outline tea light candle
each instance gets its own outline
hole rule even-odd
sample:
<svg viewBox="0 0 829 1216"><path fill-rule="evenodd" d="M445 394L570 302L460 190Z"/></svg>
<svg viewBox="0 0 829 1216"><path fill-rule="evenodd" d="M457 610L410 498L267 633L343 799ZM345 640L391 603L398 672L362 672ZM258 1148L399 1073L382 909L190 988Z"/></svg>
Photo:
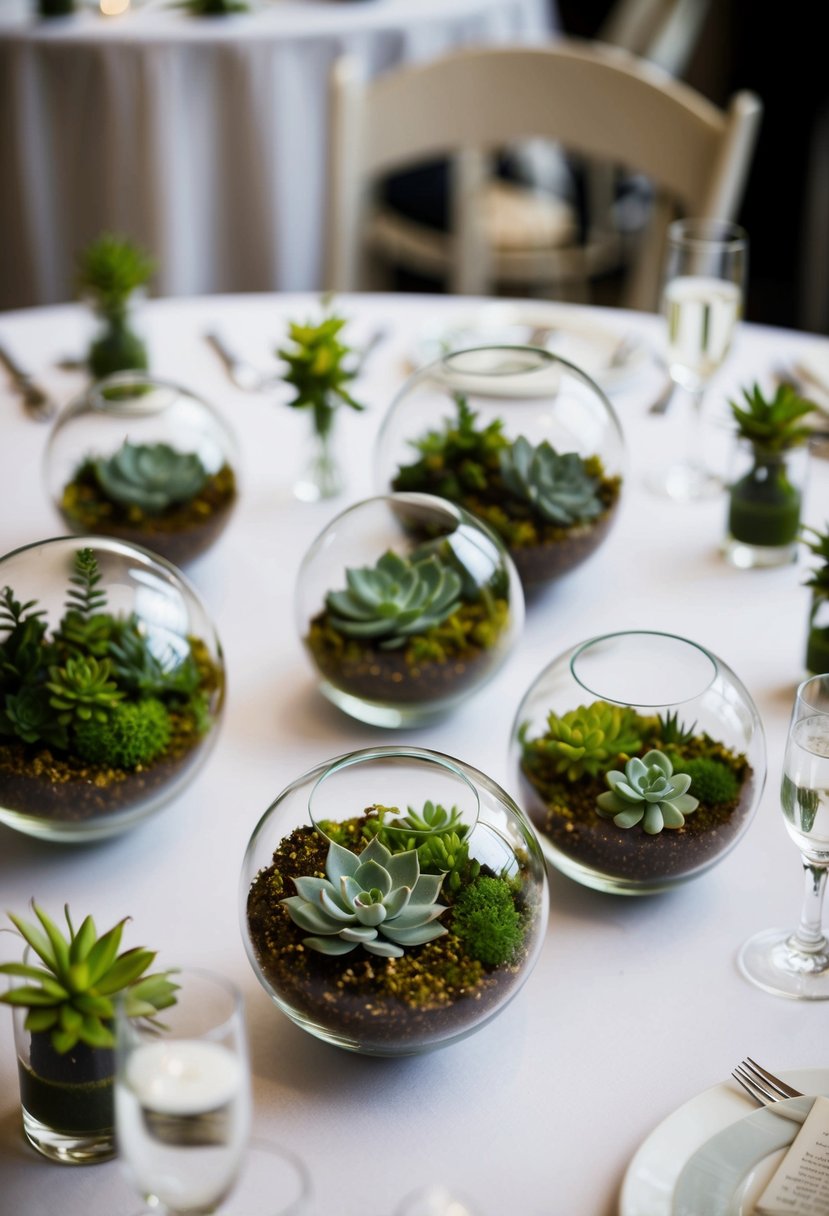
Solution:
<svg viewBox="0 0 829 1216"><path fill-rule="evenodd" d="M143 1107L165 1114L192 1115L214 1110L225 1105L239 1094L243 1080L242 1066L237 1056L219 1043L189 1040L143 1044L131 1056L127 1069L128 1084Z"/></svg>

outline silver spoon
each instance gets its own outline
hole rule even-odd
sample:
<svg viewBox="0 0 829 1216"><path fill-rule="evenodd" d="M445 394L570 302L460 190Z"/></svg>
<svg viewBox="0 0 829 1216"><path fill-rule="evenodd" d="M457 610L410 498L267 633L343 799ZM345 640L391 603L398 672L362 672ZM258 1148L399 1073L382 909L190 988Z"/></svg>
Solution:
<svg viewBox="0 0 829 1216"><path fill-rule="evenodd" d="M31 375L18 365L16 361L9 352L0 345L0 362L8 372L14 388L22 398L24 412L35 421L50 421L57 412L57 404L33 379Z"/></svg>
<svg viewBox="0 0 829 1216"><path fill-rule="evenodd" d="M271 385L279 379L278 372L263 373L253 365L235 354L224 341L222 337L213 330L204 334L205 340L218 356L232 382L240 389L251 392L258 392Z"/></svg>

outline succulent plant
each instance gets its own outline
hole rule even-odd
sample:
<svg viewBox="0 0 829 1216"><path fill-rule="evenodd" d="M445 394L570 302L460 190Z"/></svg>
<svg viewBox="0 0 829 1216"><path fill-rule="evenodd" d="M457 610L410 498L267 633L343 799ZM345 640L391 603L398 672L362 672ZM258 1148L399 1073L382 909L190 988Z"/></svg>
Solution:
<svg viewBox="0 0 829 1216"><path fill-rule="evenodd" d="M328 593L325 601L330 625L344 636L375 641L384 649L394 649L404 644L407 637L426 631L440 624L459 608L462 583L460 575L435 554L418 561L408 559L388 550L373 567L346 569L347 590Z"/></svg>
<svg viewBox="0 0 829 1216"><path fill-rule="evenodd" d="M584 460L575 452L559 454L546 440L534 447L525 437L520 436L500 454L500 469L502 480L509 491L518 498L525 501L545 520L565 527L594 520L601 514L604 508L599 492L600 481L587 472Z"/></svg>
<svg viewBox="0 0 829 1216"><path fill-rule="evenodd" d="M59 711L60 719L67 724L76 718L82 721L94 719L100 722L105 721L108 713L125 695L111 678L113 669L111 659L98 660L94 657L75 656L68 658L63 666L52 665L49 669L49 679L46 685L51 694L50 704Z"/></svg>
<svg viewBox="0 0 829 1216"><path fill-rule="evenodd" d="M92 916L87 916L76 931L73 926L68 906L63 909L69 933L65 935L36 903L31 904L40 924L27 922L11 913L9 918L40 963L9 963L0 965L0 973L28 981L0 995L0 1002L28 1009L24 1027L31 1032L49 1032L53 1048L60 1054L68 1053L80 1041L94 1048L112 1048L115 1041L111 1023L115 1013L113 997L123 994L127 1016L134 1018L153 1018L157 1012L175 1003L176 984L169 979L171 971L145 975L156 954L140 947L118 953L126 917L99 938Z"/></svg>
<svg viewBox="0 0 829 1216"><path fill-rule="evenodd" d="M171 693L188 699L198 688L200 677L197 665L190 653L182 657L170 647L160 656L156 654L146 634L135 616L131 616L118 628L114 630L109 643L109 653L113 660L119 685L141 696L153 697Z"/></svg>
<svg viewBox="0 0 829 1216"><path fill-rule="evenodd" d="M182 453L165 443L133 445L127 440L110 458L95 458L91 463L100 488L107 497L119 504L136 507L148 514L155 515L179 503L189 501L205 486L209 475L197 453Z"/></svg>
<svg viewBox="0 0 829 1216"><path fill-rule="evenodd" d="M815 567L806 581L805 585L813 587L823 592L829 592L829 522L823 532L808 526L803 526L801 539L815 557L819 558L822 564Z"/></svg>
<svg viewBox="0 0 829 1216"><path fill-rule="evenodd" d="M326 878L303 876L294 879L297 894L282 900L293 922L313 936L302 938L306 947L328 955L343 955L362 945L371 954L394 958L403 956L404 947L425 944L448 931L435 922L447 908L436 902L443 882L442 875L421 874L417 851L411 850L392 854L376 836L359 855L332 841L326 857Z"/></svg>
<svg viewBox="0 0 829 1216"><path fill-rule="evenodd" d="M672 746L681 746L688 743L694 736L696 722L689 727L678 720L678 711L668 712L658 716L659 728L659 736L663 745Z"/></svg>
<svg viewBox="0 0 829 1216"><path fill-rule="evenodd" d="M633 708L597 701L585 706L581 706L560 716L551 711L548 715L546 733L536 740L528 741L526 727L522 728L521 736L525 751L529 750L537 758L550 762L554 772L571 781L576 781L585 774L596 776L609 763L620 757L638 751L642 745L642 720Z"/></svg>
<svg viewBox="0 0 829 1216"><path fill-rule="evenodd" d="M92 296L100 312L109 319L120 316L124 311L130 295L148 281L154 270L154 263L144 252L125 238L107 232L102 234L81 252L78 262L78 281L81 291Z"/></svg>
<svg viewBox="0 0 829 1216"><path fill-rule="evenodd" d="M420 453L420 459L411 465L400 467L392 482L392 489L401 491L412 490L430 492L453 501L461 501L466 494L485 491L492 472L498 470L500 454L510 443L503 433L503 421L497 418L484 426L478 426L477 413L472 410L463 394L455 393L453 397L457 410L456 418L445 420L443 429L430 431L410 444Z"/></svg>
<svg viewBox="0 0 829 1216"><path fill-rule="evenodd" d="M294 346L278 350L278 355L287 365L288 369L283 379L294 388L296 395L288 404L294 408L311 409L315 432L323 438L330 433L336 408L344 404L357 411L364 410L364 406L353 398L346 387L356 376L356 371L345 366L345 361L351 353L351 349L339 340L339 336L346 323L346 319L335 315L327 315L317 325L290 323L289 337Z"/></svg>
<svg viewBox="0 0 829 1216"><path fill-rule="evenodd" d="M107 600L106 593L99 585L102 578L94 551L86 546L76 553L65 605L66 610L57 632L58 640L72 652L103 657L107 654L112 630L113 617L105 611Z"/></svg>
<svg viewBox="0 0 829 1216"><path fill-rule="evenodd" d="M521 918L515 904L509 884L502 879L482 875L463 889L453 907L452 930L461 940L472 957L489 966L499 966L513 957L523 938Z"/></svg>
<svg viewBox="0 0 829 1216"><path fill-rule="evenodd" d="M771 400L764 396L756 383L752 388L743 390L744 406L733 402L729 403L739 434L765 453L781 452L805 442L810 434L809 428L799 424L800 420L814 409L813 403L799 396L789 384L780 384Z"/></svg>
<svg viewBox="0 0 829 1216"><path fill-rule="evenodd" d="M657 750L651 750L641 758L634 756L627 762L624 772L613 770L605 774L610 790L598 795L597 808L601 817L611 819L618 828L628 829L642 822L645 832L652 835L660 833L664 828L675 829L684 826L686 816L696 810L700 800L687 792L691 784L691 777L685 773L674 773L671 761L665 754Z"/></svg>

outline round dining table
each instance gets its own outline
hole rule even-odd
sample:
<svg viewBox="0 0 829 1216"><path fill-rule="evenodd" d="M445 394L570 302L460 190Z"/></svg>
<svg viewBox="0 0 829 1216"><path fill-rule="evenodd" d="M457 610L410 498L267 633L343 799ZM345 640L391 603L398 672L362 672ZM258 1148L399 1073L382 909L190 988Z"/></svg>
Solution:
<svg viewBox="0 0 829 1216"><path fill-rule="evenodd" d="M796 686L804 676L810 554L778 569L744 571L724 561L725 496L693 504L657 499L645 487L647 472L682 444L686 402L677 399L661 418L648 410L664 383L664 325L656 315L548 304L548 322L614 333L641 352L628 374L606 385L625 438L626 469L619 517L606 543L583 565L530 599L519 643L491 681L444 720L409 731L382 730L350 718L323 699L301 642L294 607L295 580L305 552L338 511L379 491L372 464L375 439L386 412L442 323L449 329L486 302L417 295L352 295L333 300L351 346L381 334L352 389L367 409L337 417L337 446L348 480L340 497L311 504L297 501L291 490L307 445L309 417L288 405L292 391L280 380L256 393L234 386L204 334L217 330L240 355L271 372L290 322L318 319L322 303L316 294L259 294L148 300L141 314L153 372L207 397L236 433L240 454L240 498L220 541L186 570L219 630L228 674L228 697L217 745L190 785L158 814L124 834L93 845L48 844L0 826L0 908L26 917L32 898L58 919L65 903L104 928L129 915L124 944L158 949L157 967L206 966L234 980L244 993L251 1049L255 1134L301 1157L311 1180L310 1214L393 1216L406 1194L434 1183L466 1195L474 1216L668 1216L681 1167L708 1137L756 1109L729 1074L745 1056L829 1093L826 1005L771 996L744 980L735 961L743 940L763 928L797 923L802 883L799 856L786 831L778 797L787 724ZM704 874L667 893L631 899L586 888L548 866L549 924L536 968L510 1005L475 1034L431 1053L387 1060L351 1054L312 1038L275 1007L248 964L240 930L240 877L246 845L260 817L289 782L322 762L357 748L400 741L431 748L470 763L516 795L508 757L509 734L522 694L546 665L581 639L627 628L672 632L708 647L742 679L762 718L768 750L768 777L755 818L735 848ZM130 1216L140 1208L116 1160L83 1169L57 1166L38 1156L23 1140L11 1017L0 1009L0 1169L3 1210L18 1216ZM0 554L65 531L45 490L43 461L51 426L28 417L10 380L0 373ZM732 442L726 403L755 382L770 388L778 371L826 353L826 338L743 323L706 402L706 454L725 471ZM92 321L81 304L0 314L0 343L63 408L87 385L82 371L65 366L88 343ZM823 528L829 518L829 464L815 440L804 510L805 522ZM19 940L2 933L0 961L19 958ZM254 1216L280 1210L264 1182Z"/></svg>
<svg viewBox="0 0 829 1216"><path fill-rule="evenodd" d="M549 35L550 0L366 0L362 3L309 0L252 0L249 11L222 18L196 18L167 0L135 0L125 13L109 17L82 3L70 17L37 21L31 0L7 0L0 7L0 228L6 236L0 249L0 309L73 299L76 253L103 230L121 232L143 245L158 261L160 294L318 289L321 285L327 137L327 81L333 60L347 52L371 75L470 44L538 41Z"/></svg>

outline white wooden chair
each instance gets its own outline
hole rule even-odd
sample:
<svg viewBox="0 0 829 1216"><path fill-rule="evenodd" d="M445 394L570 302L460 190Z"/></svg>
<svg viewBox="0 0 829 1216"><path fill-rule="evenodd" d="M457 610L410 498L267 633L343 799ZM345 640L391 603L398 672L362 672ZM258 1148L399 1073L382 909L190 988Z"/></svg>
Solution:
<svg viewBox="0 0 829 1216"><path fill-rule="evenodd" d="M651 221L635 255L633 272L619 304L644 309L657 308L664 230L676 213L734 219L743 193L762 113L761 101L747 90L736 94L725 112L662 70L622 50L597 43L560 39L541 47L497 47L456 51L426 63L396 69L367 83L347 55L332 67L326 286L334 292L366 288L372 250L381 252L386 261L447 275L449 290L463 294L494 294L497 284L535 285L586 282L607 253L595 236L583 246L493 248L487 233L487 209L482 203L493 154L516 140L538 138L553 141L569 152L646 176L656 191ZM429 229L377 208L374 186L386 174L440 156L452 157L450 231Z"/></svg>

